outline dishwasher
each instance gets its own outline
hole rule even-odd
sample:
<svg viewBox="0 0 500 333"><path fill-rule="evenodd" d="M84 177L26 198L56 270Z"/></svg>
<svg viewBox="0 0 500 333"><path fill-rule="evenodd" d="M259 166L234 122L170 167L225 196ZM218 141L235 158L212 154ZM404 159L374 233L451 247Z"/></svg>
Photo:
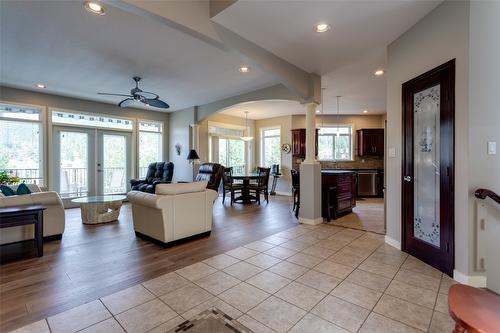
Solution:
<svg viewBox="0 0 500 333"><path fill-rule="evenodd" d="M369 170L365 171L357 171L357 181L358 179L357 188L357 194L359 197L368 196L378 196L378 186L377 182L378 178L378 172Z"/></svg>

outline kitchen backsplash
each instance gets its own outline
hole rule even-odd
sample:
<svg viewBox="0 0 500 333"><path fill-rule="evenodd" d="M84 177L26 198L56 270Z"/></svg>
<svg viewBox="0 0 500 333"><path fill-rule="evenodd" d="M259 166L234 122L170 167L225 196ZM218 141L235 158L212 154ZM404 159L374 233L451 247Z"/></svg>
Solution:
<svg viewBox="0 0 500 333"><path fill-rule="evenodd" d="M346 161L332 162L330 161L326 162L320 161L322 169L332 169L336 168L343 169L383 169L384 165L383 157L371 156L367 156L361 157L356 155L354 161ZM293 159L293 167L298 169L301 162L301 159Z"/></svg>

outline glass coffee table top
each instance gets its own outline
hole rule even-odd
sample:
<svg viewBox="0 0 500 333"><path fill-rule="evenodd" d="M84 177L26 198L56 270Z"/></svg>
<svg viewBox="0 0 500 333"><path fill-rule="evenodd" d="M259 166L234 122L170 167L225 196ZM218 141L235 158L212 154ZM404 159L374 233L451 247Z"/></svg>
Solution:
<svg viewBox="0 0 500 333"><path fill-rule="evenodd" d="M104 195L102 196L92 196L73 199L72 198L71 202L78 203L100 203L117 201L121 201L127 198L126 197L125 195Z"/></svg>

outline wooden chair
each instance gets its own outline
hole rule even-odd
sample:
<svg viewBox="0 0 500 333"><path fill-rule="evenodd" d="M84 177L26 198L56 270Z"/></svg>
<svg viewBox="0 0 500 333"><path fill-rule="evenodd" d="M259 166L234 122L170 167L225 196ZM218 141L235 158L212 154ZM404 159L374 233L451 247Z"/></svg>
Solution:
<svg viewBox="0 0 500 333"><path fill-rule="evenodd" d="M450 286L448 299L450 316L455 320L456 324L453 333L496 333L500 332L500 296L485 290L460 284Z"/></svg>
<svg viewBox="0 0 500 333"><path fill-rule="evenodd" d="M300 174L298 170L291 169L292 186L293 206L293 211L295 211L295 215L297 219L298 218L300 205Z"/></svg>
<svg viewBox="0 0 500 333"><path fill-rule="evenodd" d="M258 204L260 205L260 194L263 193L266 201L268 204L269 200L269 190L268 192L269 184L270 168L266 168L260 167L258 169L259 175L258 182L255 184L250 184L249 189L251 191L255 192L255 195L257 199Z"/></svg>
<svg viewBox="0 0 500 333"><path fill-rule="evenodd" d="M234 183L233 179L232 178L232 174L233 168L229 167L224 169L223 180L223 204L225 203L225 199L227 191L228 192L230 192L230 201L231 205L233 204L235 197L235 195L236 191L240 191L243 189L243 185L241 184Z"/></svg>

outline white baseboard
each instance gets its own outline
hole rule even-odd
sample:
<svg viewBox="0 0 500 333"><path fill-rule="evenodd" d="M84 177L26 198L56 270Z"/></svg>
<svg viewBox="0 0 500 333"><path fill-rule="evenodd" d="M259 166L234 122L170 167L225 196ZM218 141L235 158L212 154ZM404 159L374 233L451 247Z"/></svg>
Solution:
<svg viewBox="0 0 500 333"><path fill-rule="evenodd" d="M290 192L282 192L276 191L276 193L275 191L276 195L288 196L292 196L292 193Z"/></svg>
<svg viewBox="0 0 500 333"><path fill-rule="evenodd" d="M317 225L323 223L323 218L321 217L314 219L308 219L301 217L299 217L299 223L311 225Z"/></svg>
<svg viewBox="0 0 500 333"><path fill-rule="evenodd" d="M385 234L385 239L384 239L387 244L398 249L399 250L401 250L401 242L394 239L386 235Z"/></svg>
<svg viewBox="0 0 500 333"><path fill-rule="evenodd" d="M471 275L467 275L460 272L454 269L453 274L453 279L460 283L480 288L485 288L487 280L486 276Z"/></svg>

